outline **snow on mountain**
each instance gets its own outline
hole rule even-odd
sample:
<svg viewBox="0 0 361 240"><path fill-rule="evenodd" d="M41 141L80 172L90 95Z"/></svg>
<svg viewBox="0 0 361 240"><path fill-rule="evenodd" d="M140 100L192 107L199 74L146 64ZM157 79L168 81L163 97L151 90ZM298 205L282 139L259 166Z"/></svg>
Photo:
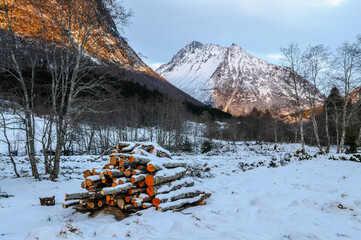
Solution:
<svg viewBox="0 0 361 240"><path fill-rule="evenodd" d="M209 79L214 71L220 64L223 60L226 53L227 49L218 45L212 44L204 45L198 42L193 41L175 55L169 64L163 65L157 69L157 72L162 74L163 77L170 80L172 84L183 90L187 93L192 93L191 96L204 103L213 104L212 96L210 91L213 87L209 81Z"/></svg>
<svg viewBox="0 0 361 240"><path fill-rule="evenodd" d="M251 55L238 46L233 44L229 47L223 47L213 44L204 44L197 42L192 42L177 53L168 64L163 65L156 71L162 76L176 86L203 103L212 105L226 112L229 112L234 115L242 115L247 114L255 107L259 110L265 111L267 109L273 111L277 110L282 113L287 113L292 111L294 103L294 91L288 76L291 72L289 69L272 64L257 58ZM298 87L303 96L313 88L312 84L301 78L298 83ZM321 93L318 93L316 99L321 103Z"/></svg>

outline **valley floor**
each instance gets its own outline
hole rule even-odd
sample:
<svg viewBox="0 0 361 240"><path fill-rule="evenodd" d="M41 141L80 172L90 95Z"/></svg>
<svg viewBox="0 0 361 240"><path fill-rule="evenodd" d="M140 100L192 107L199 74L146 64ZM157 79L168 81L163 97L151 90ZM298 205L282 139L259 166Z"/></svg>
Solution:
<svg viewBox="0 0 361 240"><path fill-rule="evenodd" d="M0 239L8 240L17 239L39 240L47 239L198 239L300 240L307 239L323 240L342 239L361 239L361 163L347 161L329 160L330 155L341 156L334 154L313 156L318 151L314 148L306 148L312 159L300 161L295 157L291 157L289 162L283 160L288 153L294 154L299 145L295 144L282 144L274 151L274 144L237 143L233 145L224 142L219 153L209 154L180 155L173 158L187 160L192 167L197 185L213 195L207 200L207 205L189 208L179 212L159 212L154 209L147 209L117 222L112 215L100 214L91 218L70 208L63 210L62 205L65 193L79 192L83 170L104 165L104 162L89 162L90 156L77 156L65 158L62 167L62 175L57 182L45 180L37 181L29 177L12 178L11 168L5 157L0 157L0 186L2 191L15 196L8 198L0 198ZM56 205L52 207L44 207L39 205L39 197L50 196L56 196ZM18 166L26 173L28 167L25 161ZM268 168L271 161L277 166ZM253 166L259 167L245 171Z"/></svg>

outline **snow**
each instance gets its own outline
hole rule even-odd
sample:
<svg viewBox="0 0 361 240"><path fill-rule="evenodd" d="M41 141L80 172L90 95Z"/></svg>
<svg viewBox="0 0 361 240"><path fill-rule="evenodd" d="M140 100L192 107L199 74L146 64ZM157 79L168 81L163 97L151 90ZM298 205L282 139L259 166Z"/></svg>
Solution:
<svg viewBox="0 0 361 240"><path fill-rule="evenodd" d="M351 157L346 155L337 155L333 152L329 155L315 155L318 149L308 146L305 151L311 156L310 160L299 161L297 157L291 157L300 146L296 144L280 144L274 151L274 144L246 142L227 143L214 141L219 145L222 152L218 153L185 155L175 156L174 159L187 161L193 170L192 177L195 182L195 187L212 194L207 200L207 205L192 207L179 212L160 212L152 208L141 211L117 222L112 215L100 214L92 218L85 214L79 213L71 208L63 209L62 205L65 193L81 192L82 170L102 166L106 160L92 161L93 156L78 156L64 157L59 180L54 182L47 180L37 181L30 177L13 178L8 158L0 156L0 181L1 191L15 196L8 198L0 198L0 239L9 240L24 239L29 240L60 239L196 239L297 240L312 239L317 240L350 239L359 240L361 235L361 164L357 162L334 160L328 158ZM47 197L55 195L57 205L48 207L40 206L39 197ZM15 157L20 169L29 171L29 164L21 157ZM290 160L284 167L280 164L287 154L291 154ZM270 161L276 162L277 168L268 168ZM200 177L196 177L197 171L201 171ZM204 170L209 167L209 172Z"/></svg>

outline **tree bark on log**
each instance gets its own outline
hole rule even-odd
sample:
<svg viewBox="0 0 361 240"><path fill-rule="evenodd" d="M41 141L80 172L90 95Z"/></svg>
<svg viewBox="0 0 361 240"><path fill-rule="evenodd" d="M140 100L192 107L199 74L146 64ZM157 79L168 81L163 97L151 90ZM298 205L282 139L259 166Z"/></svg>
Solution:
<svg viewBox="0 0 361 240"><path fill-rule="evenodd" d="M195 204L204 200L210 197L210 194L204 194L191 198L181 199L176 201L163 203L159 204L157 210L162 211L172 210L177 209L185 205L190 204Z"/></svg>
<svg viewBox="0 0 361 240"><path fill-rule="evenodd" d="M184 199L188 198L195 197L203 193L205 193L196 188L181 188L181 189L164 194L160 194L156 195L152 202L155 200L157 200L158 204L160 203L164 203L170 201L175 201L180 199ZM153 204L155 207L159 207L157 205Z"/></svg>
<svg viewBox="0 0 361 240"><path fill-rule="evenodd" d="M145 179L145 184L146 182L147 186L152 186L157 185L161 183L164 183L169 181L176 180L184 176L187 170L185 168L181 167L179 167L179 168L163 170L158 172L153 176L151 175L147 175Z"/></svg>
<svg viewBox="0 0 361 240"><path fill-rule="evenodd" d="M194 185L194 183L193 179L188 177L189 178L186 178L170 182L165 183L160 185L148 187L147 190L147 192L149 196L153 196L157 194L163 193L167 193L171 191L177 190L183 187L190 187Z"/></svg>
<svg viewBox="0 0 361 240"><path fill-rule="evenodd" d="M107 195L112 194L123 193L132 188L135 188L134 184L130 183L124 183L126 184L119 185L115 187L102 188L104 189L101 192L102 195Z"/></svg>

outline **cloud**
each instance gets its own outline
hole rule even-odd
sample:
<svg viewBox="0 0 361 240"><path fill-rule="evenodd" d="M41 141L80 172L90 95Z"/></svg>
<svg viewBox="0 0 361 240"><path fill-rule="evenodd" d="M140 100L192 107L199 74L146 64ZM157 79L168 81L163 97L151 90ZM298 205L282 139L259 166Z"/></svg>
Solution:
<svg viewBox="0 0 361 240"><path fill-rule="evenodd" d="M344 1L345 3L345 0L324 0L325 4L329 6L330 7L336 7L340 6Z"/></svg>
<svg viewBox="0 0 361 240"><path fill-rule="evenodd" d="M284 57L282 56L284 55L280 54L276 53L278 54L267 54L266 57L270 59L278 61L282 59Z"/></svg>
<svg viewBox="0 0 361 240"><path fill-rule="evenodd" d="M237 2L242 9L246 11L250 9L250 11L263 9L267 11L271 11L283 9L281 10L286 11L298 11L303 8L316 7L338 7L347 0L291 0L293 1L287 0L275 0L271 1L267 0L255 0L251 1L247 0L232 0Z"/></svg>

